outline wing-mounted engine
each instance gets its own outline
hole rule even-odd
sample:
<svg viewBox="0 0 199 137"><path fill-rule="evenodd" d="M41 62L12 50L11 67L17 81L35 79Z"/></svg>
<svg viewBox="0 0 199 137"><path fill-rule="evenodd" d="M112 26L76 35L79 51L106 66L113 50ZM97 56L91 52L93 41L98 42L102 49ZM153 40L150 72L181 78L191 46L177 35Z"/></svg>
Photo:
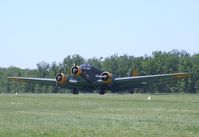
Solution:
<svg viewBox="0 0 199 137"><path fill-rule="evenodd" d="M79 66L75 66L71 68L71 74L75 76L79 76L82 72L82 70Z"/></svg>
<svg viewBox="0 0 199 137"><path fill-rule="evenodd" d="M113 80L112 74L108 72L103 72L100 77L102 78L100 79L104 82L102 83L111 84Z"/></svg>
<svg viewBox="0 0 199 137"><path fill-rule="evenodd" d="M56 80L57 84L63 86L67 84L68 83L68 79L66 75L63 73L58 73L56 76Z"/></svg>

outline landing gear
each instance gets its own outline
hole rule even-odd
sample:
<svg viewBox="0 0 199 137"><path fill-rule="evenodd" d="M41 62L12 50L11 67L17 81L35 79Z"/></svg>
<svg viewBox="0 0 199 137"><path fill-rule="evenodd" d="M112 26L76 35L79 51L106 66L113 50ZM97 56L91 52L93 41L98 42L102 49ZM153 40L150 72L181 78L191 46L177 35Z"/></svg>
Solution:
<svg viewBox="0 0 199 137"><path fill-rule="evenodd" d="M134 90L130 90L130 94L134 94Z"/></svg>
<svg viewBox="0 0 199 137"><path fill-rule="evenodd" d="M74 94L72 95L77 95L78 93L78 88L73 88L72 93Z"/></svg>
<svg viewBox="0 0 199 137"><path fill-rule="evenodd" d="M104 87L100 87L99 93L100 95L104 95L105 93L105 88Z"/></svg>

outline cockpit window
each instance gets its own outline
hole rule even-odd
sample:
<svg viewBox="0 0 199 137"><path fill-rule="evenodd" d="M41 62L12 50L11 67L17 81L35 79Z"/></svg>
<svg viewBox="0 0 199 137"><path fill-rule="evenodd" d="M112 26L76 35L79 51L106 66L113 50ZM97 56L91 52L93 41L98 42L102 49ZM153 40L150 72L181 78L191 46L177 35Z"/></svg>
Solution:
<svg viewBox="0 0 199 137"><path fill-rule="evenodd" d="M91 65L87 64L83 64L79 66L83 69L90 70L91 69Z"/></svg>

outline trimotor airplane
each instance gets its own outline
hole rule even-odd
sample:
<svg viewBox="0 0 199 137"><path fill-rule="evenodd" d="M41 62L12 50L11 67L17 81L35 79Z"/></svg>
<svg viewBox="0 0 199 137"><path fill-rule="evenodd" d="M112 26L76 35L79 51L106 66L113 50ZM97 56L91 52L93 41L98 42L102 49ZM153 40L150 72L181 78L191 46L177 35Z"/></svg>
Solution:
<svg viewBox="0 0 199 137"><path fill-rule="evenodd" d="M155 75L139 76L133 75L133 74L128 77L122 77L118 78L113 75L109 72L100 70L88 64L83 64L79 66L74 65L71 69L71 74L69 75L65 75L64 73L60 72L56 75L55 79L43 78L18 77L8 77L8 80L16 81L21 82L28 82L32 83L48 85L71 89L73 94L78 94L78 89L87 90L99 90L99 94L104 95L106 90L114 91L123 90L131 90L134 88L143 86L147 84L150 84L158 82L168 82L172 80L179 79L183 79L189 77L190 74L186 73L181 73L163 74Z"/></svg>

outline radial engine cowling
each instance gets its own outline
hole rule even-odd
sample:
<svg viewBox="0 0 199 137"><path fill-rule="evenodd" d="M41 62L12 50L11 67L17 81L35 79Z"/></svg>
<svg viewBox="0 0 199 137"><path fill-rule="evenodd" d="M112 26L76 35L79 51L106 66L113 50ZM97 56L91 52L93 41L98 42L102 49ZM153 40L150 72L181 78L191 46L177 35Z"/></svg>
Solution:
<svg viewBox="0 0 199 137"><path fill-rule="evenodd" d="M112 78L112 74L108 72L104 72L101 74L101 78L103 82L108 84L112 83L113 79Z"/></svg>
<svg viewBox="0 0 199 137"><path fill-rule="evenodd" d="M56 76L56 80L57 84L63 86L67 84L68 80L66 75L62 73L58 73Z"/></svg>
<svg viewBox="0 0 199 137"><path fill-rule="evenodd" d="M81 68L79 66L75 66L71 68L71 74L76 75L74 76L79 76L82 72Z"/></svg>

